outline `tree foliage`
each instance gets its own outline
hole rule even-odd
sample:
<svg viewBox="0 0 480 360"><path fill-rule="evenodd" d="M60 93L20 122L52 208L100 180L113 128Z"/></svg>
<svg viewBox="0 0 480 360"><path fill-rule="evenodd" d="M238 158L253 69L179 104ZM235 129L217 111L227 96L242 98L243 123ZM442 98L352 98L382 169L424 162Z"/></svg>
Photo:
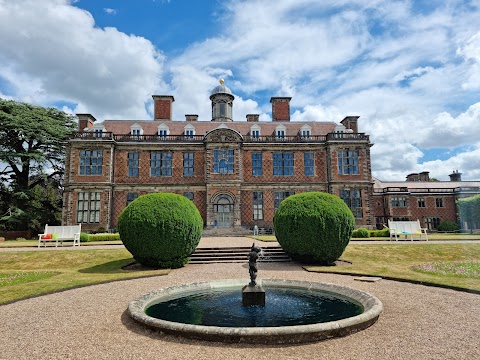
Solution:
<svg viewBox="0 0 480 360"><path fill-rule="evenodd" d="M40 230L47 221L52 224L60 222L61 200L61 187L64 171L65 147L66 141L76 129L76 123L73 116L54 108L46 108L9 100L0 99L0 198L1 202L0 211L0 226L8 230Z"/></svg>

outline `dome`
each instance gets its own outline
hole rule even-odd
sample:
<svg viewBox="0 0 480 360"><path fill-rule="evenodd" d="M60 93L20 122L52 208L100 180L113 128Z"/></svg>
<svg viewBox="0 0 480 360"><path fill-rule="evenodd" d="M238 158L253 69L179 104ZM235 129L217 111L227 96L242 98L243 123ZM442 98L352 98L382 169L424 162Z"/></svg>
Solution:
<svg viewBox="0 0 480 360"><path fill-rule="evenodd" d="M220 85L217 86L212 90L211 95L222 93L233 95L231 90L225 84L224 86L224 81L222 78L220 81Z"/></svg>

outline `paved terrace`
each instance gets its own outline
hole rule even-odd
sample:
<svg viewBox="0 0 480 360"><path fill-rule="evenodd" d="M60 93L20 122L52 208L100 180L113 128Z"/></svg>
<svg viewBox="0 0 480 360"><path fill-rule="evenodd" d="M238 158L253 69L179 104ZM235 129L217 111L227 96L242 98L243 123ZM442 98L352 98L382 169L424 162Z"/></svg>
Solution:
<svg viewBox="0 0 480 360"><path fill-rule="evenodd" d="M0 359L223 359L423 359L480 359L480 344L478 340L478 326L480 322L480 296L446 289L386 280L371 283L355 281L352 276L314 273L308 273L295 263L259 263L259 278L278 278L337 283L372 293L383 302L384 312L377 323L365 330L349 336L311 344L284 346L264 346L202 342L174 337L148 330L133 322L125 312L129 302L143 294L159 288L188 283L218 279L241 278L248 282L248 264L225 264L191 265L172 271L169 275L90 286L20 301L0 307ZM251 245L252 239L231 238L220 240L202 239L202 246L211 246L216 240L233 245Z"/></svg>

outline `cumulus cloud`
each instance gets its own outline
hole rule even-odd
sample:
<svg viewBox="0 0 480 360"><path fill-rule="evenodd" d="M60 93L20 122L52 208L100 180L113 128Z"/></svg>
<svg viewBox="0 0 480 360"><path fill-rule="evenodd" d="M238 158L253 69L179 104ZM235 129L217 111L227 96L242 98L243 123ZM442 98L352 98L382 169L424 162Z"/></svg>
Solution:
<svg viewBox="0 0 480 360"><path fill-rule="evenodd" d="M12 85L13 95L20 100L37 103L49 103L61 100L77 104L75 111L89 112L100 118L111 118L146 117L145 100L163 86L161 81L163 57L148 39L122 33L114 28L97 28L91 14L72 5L66 0L56 0L40 1L30 0L12 1L0 0L0 77L7 79Z"/></svg>
<svg viewBox="0 0 480 360"><path fill-rule="evenodd" d="M196 113L201 121L211 119L210 92L222 77L235 94L234 120L244 120L247 113L259 113L261 121L270 119L271 106L269 100L271 96L292 96L292 121L338 121L349 115L360 115L359 130L371 135L373 175L384 180L402 180L410 172L430 171L433 177L443 178L454 169L462 171L466 180L478 176L479 145L475 135L479 133L480 33L474 25L480 17L480 3L456 0L429 3L408 1L368 0L276 0L274 6L263 0L225 1L217 6L216 24L221 31L207 38L195 40L167 57L147 39L123 33L115 28L98 28L92 15L66 0L25 0L15 1L0 0L0 82L8 84L8 96L35 103L50 103L57 100L75 104L71 111L90 112L98 118L152 118L152 94L175 95L174 118L180 120L187 114ZM437 148L452 149L452 156L443 160L424 161L423 153Z"/></svg>

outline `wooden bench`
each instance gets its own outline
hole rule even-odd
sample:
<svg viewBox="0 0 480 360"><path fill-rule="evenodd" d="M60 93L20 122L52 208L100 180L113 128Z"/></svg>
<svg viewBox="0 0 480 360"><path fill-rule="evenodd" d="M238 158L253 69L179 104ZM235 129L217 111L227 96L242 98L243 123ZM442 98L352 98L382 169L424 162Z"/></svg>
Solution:
<svg viewBox="0 0 480 360"><path fill-rule="evenodd" d="M39 242L38 246L40 249L42 242L46 248L47 243L51 243L55 242L55 247L58 247L59 242L62 247L64 242L69 241L73 241L73 246L80 245L80 240L81 224L77 225L65 226L49 226L47 223L43 234L39 234Z"/></svg>
<svg viewBox="0 0 480 360"><path fill-rule="evenodd" d="M414 236L418 236L419 240L423 240L423 237L425 237L425 240L428 241L427 229L420 226L419 220L413 221L396 221L388 220L388 225L390 232L390 240L394 239L398 242L398 237L404 235L406 240L408 236L412 242Z"/></svg>

